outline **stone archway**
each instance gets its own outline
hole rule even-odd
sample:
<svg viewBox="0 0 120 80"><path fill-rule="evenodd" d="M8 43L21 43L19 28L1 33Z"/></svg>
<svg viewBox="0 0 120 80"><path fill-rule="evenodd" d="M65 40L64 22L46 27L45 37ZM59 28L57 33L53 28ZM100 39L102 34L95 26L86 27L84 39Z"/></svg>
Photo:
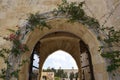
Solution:
<svg viewBox="0 0 120 80"><path fill-rule="evenodd" d="M77 64L79 71L78 70L79 74L79 78L82 78L79 80L84 80L82 79L89 80L95 80L94 77L92 63L90 58L92 57L89 55L85 55L87 56L85 58L83 54L84 52L84 54L87 53L89 54L89 51L87 45L85 45L85 43L77 36L76 36L73 34L67 32L63 32L59 31L60 32L55 32L47 35L42 38L39 42L41 42L39 50L40 64L39 63L40 67L39 65L40 69L40 73L42 72L42 68L43 64L48 56L53 52L60 49L61 50L63 50L67 52L73 57ZM85 76L86 76L86 74L88 78L82 77ZM83 72L86 71L88 72ZM86 61L85 59L86 58Z"/></svg>
<svg viewBox="0 0 120 80"><path fill-rule="evenodd" d="M69 53L74 59L76 62L79 69L79 72L81 72L80 56L79 39L75 39L70 37L55 37L57 38L53 37L55 38L51 38L43 39L41 41L40 52L39 56L40 54L40 65L39 63L40 67L39 65L40 71L41 74L43 64L47 58L51 53L60 49L65 51Z"/></svg>
<svg viewBox="0 0 120 80"><path fill-rule="evenodd" d="M30 50L29 52L28 52L24 55L23 55L22 59L27 58L29 58L34 48L35 44L39 41L43 43L44 44L40 46L46 47L47 45L45 44L49 43L49 45L51 45L55 44L54 47L55 48L57 49L55 49L51 48L46 50L46 53L50 52L49 53L59 49L59 46L57 47L55 47L59 44L56 42L62 43L65 39L65 42L68 42L69 44L66 43L66 45L74 45L72 46L76 47L75 50L73 48L73 50L68 47L70 49L63 48L64 46L61 45L60 49L61 48L66 51L71 53L69 54L73 54L70 51L75 51L77 47L79 47L71 43L76 43L74 44L79 45L77 44L80 40L84 41L84 43L88 45L91 56L91 58L93 65L93 70L95 78L95 80L108 80L108 73L106 72L106 68L105 63L103 59L100 55L100 52L98 52L99 46L99 42L96 37L94 33L81 24L77 22L73 23L68 23L67 20L62 18L63 19L53 19L48 21L48 22L52 27L52 29L48 30L49 29L44 29L44 30L40 32L40 30L36 28L35 30L27 35L25 42L28 46ZM51 33L58 32L62 32L60 31L65 32L66 32L74 34L76 36L61 36L59 37L57 36L53 38L52 37L48 39L49 38L44 36L47 35ZM28 70L29 64L27 64L23 66L20 73L20 80L28 80ZM80 66L78 62L81 61L75 57L73 56L75 55L72 55L76 61L80 68ZM43 57L45 57L45 58L44 58L42 62L45 62L43 61L45 60L47 55ZM74 37L77 36L81 39L76 38ZM78 51L75 52L80 52L78 48ZM42 65L44 63L41 63L41 64ZM43 52L45 51L44 49ZM40 49L42 49L41 47Z"/></svg>

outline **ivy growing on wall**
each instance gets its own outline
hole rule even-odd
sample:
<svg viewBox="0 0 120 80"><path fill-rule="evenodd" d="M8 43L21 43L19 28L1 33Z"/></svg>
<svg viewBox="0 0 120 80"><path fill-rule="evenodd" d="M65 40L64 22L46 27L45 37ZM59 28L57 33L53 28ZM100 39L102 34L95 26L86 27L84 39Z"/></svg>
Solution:
<svg viewBox="0 0 120 80"><path fill-rule="evenodd" d="M1 78L5 80L10 80L11 77L13 77L17 79L20 77L18 75L20 71L20 67L21 67L27 62L29 61L27 60L22 60L21 63L18 64L18 68L14 70L10 71L12 70L9 70L13 68L11 67L15 65L11 65L9 60L9 56L12 55L17 59L18 57L27 51L29 51L28 47L27 46L27 45L22 42L22 39L25 35L22 34L21 30L18 29L17 31L11 30L13 29L8 29L11 33L8 37L4 37L5 40L9 41L13 44L12 49L4 49L4 48L0 50L0 58L1 56L4 60L4 62L7 66L7 68L1 69L0 79ZM46 18L42 17L37 13L35 14L30 14L30 15L27 20L28 21L25 26L24 26L27 31L29 30L30 31L34 30L35 27L39 28L41 31L44 27L48 27L46 28L50 29L50 25L48 25L44 19Z"/></svg>
<svg viewBox="0 0 120 80"><path fill-rule="evenodd" d="M105 50L103 51L102 52L101 56L105 58L110 60L110 64L107 67L107 71L110 72L111 72L119 68L120 66L120 45L119 47L120 43L120 30L115 30L114 27L109 27L111 28L103 26L101 27L98 21L96 20L98 19L92 18L86 15L83 9L83 4L84 6L85 2L77 3L76 2L68 3L67 0L62 0L63 2L62 4L58 5L58 9L57 9L59 12L60 13L67 16L68 17L70 22L74 22L76 21L80 22L85 25L88 25L89 27L96 28L98 31L107 32L106 37L105 39L99 39L99 40L104 42L107 47L109 50L110 51L105 51L106 47L106 46L101 46L99 47ZM115 50L112 48L117 47L117 50Z"/></svg>
<svg viewBox="0 0 120 80"><path fill-rule="evenodd" d="M86 3L84 2L77 3L75 2L68 3L67 0L62 0L62 2L59 6L58 4L58 8L56 10L58 13L55 15L61 14L66 16L69 20L67 21L72 22L79 21L83 24L87 25L91 27L95 27L98 28L100 26L98 21L97 20L97 19L90 17L86 15L84 9L83 10L83 5Z"/></svg>
<svg viewBox="0 0 120 80"><path fill-rule="evenodd" d="M45 20L46 18L47 17L40 16L39 13L35 13L37 14L30 14L30 15L27 20L28 20L28 24L30 25L26 25L26 28L28 28L32 30L34 30L35 26L36 27L42 30L45 26L46 27L49 29L51 28L49 24L47 24ZM42 27L41 28L41 26L42 26Z"/></svg>
<svg viewBox="0 0 120 80"><path fill-rule="evenodd" d="M106 51L101 54L101 56L105 58L110 60L110 64L108 65L107 70L109 72L111 72L118 69L120 66L120 30L115 30L114 27L110 27L110 28L107 27L101 30L106 31L108 31L107 38L106 38L103 40L107 45L109 49L109 51ZM103 46L102 48L104 49L106 47Z"/></svg>
<svg viewBox="0 0 120 80"><path fill-rule="evenodd" d="M120 66L120 44L120 30L116 30L112 27L108 28L109 27L100 27L100 25L97 19L90 17L86 15L84 10L83 8L83 4L84 6L85 2L81 2L79 3L73 2L69 3L65 0L62 0L62 2L55 11L55 16L62 15L63 15L68 18L68 21L71 22L75 22L77 21L92 28L96 28L97 30L107 32L106 37L104 39L100 39L99 37L99 40L104 42L105 44L105 46L100 46L101 54L101 56L110 61L109 66L108 64L107 71L110 72L111 72L118 69ZM12 42L13 44L12 49L1 49L0 52L0 57L2 57L7 66L7 69L2 69L1 71L0 78L3 78L4 80L8 80L12 77L16 77L14 78L18 79L18 74L20 71L20 69L19 68L13 71L8 73L8 70L11 69L12 65L10 63L8 57L9 59L9 54L12 55L14 55L14 57L18 57L18 56L23 54L24 53L29 50L26 44L23 44L23 42L21 40L24 36L20 30L15 31L10 29L8 30L12 32L8 37L3 38L5 39ZM28 21L24 27L26 28L24 29L31 31L35 29L35 27L39 28L41 30L45 27L49 28L50 30L51 26L50 25L46 23L46 17L42 16L41 16L37 13L35 14L30 14L30 15L27 20ZM23 66L29 60L23 60L20 64L19 62L19 67ZM106 46L108 49L110 50L106 50Z"/></svg>

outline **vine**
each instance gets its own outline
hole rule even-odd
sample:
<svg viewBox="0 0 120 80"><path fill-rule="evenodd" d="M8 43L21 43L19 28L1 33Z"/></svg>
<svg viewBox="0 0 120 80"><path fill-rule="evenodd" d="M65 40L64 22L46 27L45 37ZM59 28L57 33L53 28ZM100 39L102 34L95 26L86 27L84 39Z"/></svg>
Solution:
<svg viewBox="0 0 120 80"><path fill-rule="evenodd" d="M39 28L41 30L45 27L47 27L49 29L51 28L50 25L48 25L44 19L45 19L45 17L41 17L38 13L34 14L30 14L30 15L27 20L28 22L24 25L26 26L22 26L25 28L26 32L23 34L21 30L19 29L16 31L15 31L11 29L6 29L8 30L12 33L7 37L4 37L5 40L12 42L13 46L12 45L12 49L4 49L4 48L0 50L0 58L1 56L4 60L4 62L7 66L7 68L1 69L0 79L1 78L4 80L8 80L12 77L17 78L15 79L19 79L19 76L18 75L20 71L20 67L22 67L25 63L29 61L28 59L24 60L23 60L19 63L18 64L18 68L11 71L11 69L12 69L14 65L11 65L9 59L11 55L14 56L15 59L18 59L19 55L20 56L27 51L29 51L28 47L27 46L27 45L22 42L22 38L23 40L25 35L28 31L30 31L34 30L35 27ZM19 27L18 25L17 27Z"/></svg>
<svg viewBox="0 0 120 80"><path fill-rule="evenodd" d="M28 21L28 25L26 25L26 28L29 29L34 30L35 26L36 27L40 29L43 30L44 27L48 27L46 28L51 29L50 25L46 23L45 18L46 20L46 17L40 16L39 13L35 13L37 14L30 14L30 15L27 20ZM42 27L41 28L41 26L42 26Z"/></svg>
<svg viewBox="0 0 120 80"><path fill-rule="evenodd" d="M108 66L107 67L107 71L110 72L117 70L120 66L120 49L119 51L120 47L119 45L120 43L120 30L116 30L112 27L109 28L102 25L102 28L100 25L98 21L97 20L97 19L92 18L86 15L83 9L83 4L84 6L85 2L82 2L77 4L76 2L68 3L67 0L61 0L64 2L59 5L58 6L58 10L57 8L58 13L56 14L60 14L68 16L66 17L69 18L69 22L73 22L77 21L85 25L88 25L89 27L96 28L96 30L100 32L100 31L103 32L107 32L106 34L106 38L102 39L101 40L99 35L98 38L98 39L106 44L104 46L100 46L100 50L98 50L102 52L101 56L109 60L110 62ZM114 47L117 47L117 50L114 49ZM110 50L106 51L106 49L107 48ZM103 50L105 51L102 51Z"/></svg>
<svg viewBox="0 0 120 80"><path fill-rule="evenodd" d="M108 65L107 70L109 72L111 72L118 69L120 66L120 49L119 51L120 47L120 30L115 30L114 27L110 27L110 28L107 27L102 30L106 31L107 29L108 33L107 38L103 40L107 45L107 48L111 49L108 51L103 52L101 55L103 57L110 60L110 64ZM103 46L102 49L105 49L105 46Z"/></svg>
<svg viewBox="0 0 120 80"><path fill-rule="evenodd" d="M100 46L100 51L102 52L101 56L109 60L110 62L107 68L107 71L110 72L111 72L118 69L120 66L120 45L119 47L120 41L120 30L116 30L112 27L108 28L108 27L101 28L99 22L98 23L97 19L92 18L86 15L84 11L83 6L86 3L84 2L78 3L74 2L68 3L67 0L61 0L63 1L58 7L58 8L54 11L58 13L55 13L56 16L61 15L63 15L67 17L69 22L75 22L77 21L85 25L88 25L89 27L97 29L97 30L107 32L106 37L107 38L101 39L99 37L99 40L104 42L106 44L102 46ZM43 30L44 27L47 27L49 29L52 27L48 24L47 24L45 19L48 19L45 17L38 14L40 13L35 13L37 14L30 14L29 18L28 16L27 23L22 27L25 28L25 32L24 33L19 29L16 31L9 29L7 29L13 33L8 36L3 38L13 43L12 49L1 49L0 52L0 57L2 57L7 66L7 69L5 69L5 68L1 70L0 78L5 79L3 80L8 80L12 77L14 77L18 79L18 74L20 71L20 67L24 65L29 60L23 60L19 63L18 67L19 68L12 71L9 70L15 65L11 65L9 60L9 56L12 55L16 58L17 58L24 53L29 50L27 46L27 45L22 42L22 38L23 40L28 31L31 31L35 29L35 27L41 29L39 30ZM110 49L107 52L106 48ZM114 47L117 47L115 50Z"/></svg>
<svg viewBox="0 0 120 80"><path fill-rule="evenodd" d="M78 3L74 2L68 3L67 0L62 0L62 2L59 6L58 4L58 8L56 10L58 13L55 15L61 14L66 16L69 20L68 19L69 22L73 22L77 21L81 23L89 26L92 27L98 28L100 26L98 21L96 20L98 19L95 19L86 15L84 9L83 8L83 4L84 6L85 2L81 2L77 4Z"/></svg>

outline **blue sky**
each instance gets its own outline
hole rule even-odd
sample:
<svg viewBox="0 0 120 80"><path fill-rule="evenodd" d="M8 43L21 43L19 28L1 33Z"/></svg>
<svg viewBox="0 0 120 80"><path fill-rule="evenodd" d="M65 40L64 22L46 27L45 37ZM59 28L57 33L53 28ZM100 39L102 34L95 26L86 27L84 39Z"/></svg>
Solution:
<svg viewBox="0 0 120 80"><path fill-rule="evenodd" d="M77 66L75 61L72 57L72 56L68 54L68 53L61 50L59 50L53 53L49 56L48 57L45 62L43 66L43 69L47 69L48 67L57 69L61 67L63 69L72 69L73 66L75 70L76 68L77 70ZM35 58L34 65L38 66L38 64L39 60L38 60L37 56L33 57Z"/></svg>

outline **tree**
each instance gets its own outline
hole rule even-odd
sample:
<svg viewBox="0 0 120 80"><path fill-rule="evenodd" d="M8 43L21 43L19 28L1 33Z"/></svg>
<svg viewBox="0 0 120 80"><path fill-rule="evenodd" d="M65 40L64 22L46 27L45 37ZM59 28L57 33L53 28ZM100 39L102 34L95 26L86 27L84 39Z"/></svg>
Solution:
<svg viewBox="0 0 120 80"><path fill-rule="evenodd" d="M65 72L61 69L58 69L57 74L56 72L56 77L58 77L62 78L64 73Z"/></svg>
<svg viewBox="0 0 120 80"><path fill-rule="evenodd" d="M71 72L69 78L71 79L69 80L73 80L74 76L74 74L75 73Z"/></svg>
<svg viewBox="0 0 120 80"><path fill-rule="evenodd" d="M76 80L77 80L78 76L78 72L76 72L74 76Z"/></svg>
<svg viewBox="0 0 120 80"><path fill-rule="evenodd" d="M56 69L52 68L51 67L51 71L55 73L53 74L56 74Z"/></svg>
<svg viewBox="0 0 120 80"><path fill-rule="evenodd" d="M68 78L67 72L64 72L63 74L63 78Z"/></svg>

